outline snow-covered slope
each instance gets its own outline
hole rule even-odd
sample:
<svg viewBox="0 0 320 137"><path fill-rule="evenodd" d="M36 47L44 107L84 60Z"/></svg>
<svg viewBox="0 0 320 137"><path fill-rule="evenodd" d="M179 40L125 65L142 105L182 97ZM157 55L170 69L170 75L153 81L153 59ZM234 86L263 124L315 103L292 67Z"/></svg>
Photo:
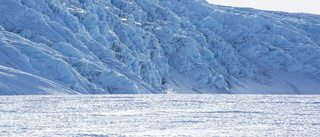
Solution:
<svg viewBox="0 0 320 137"><path fill-rule="evenodd" d="M95 94L158 93L174 92L181 93L246 93L246 89L250 93L320 93L320 16L307 14L294 14L227 7L212 5L203 0L6 0L0 2L0 73L1 79L0 94L49 94L50 92L42 92L39 81L45 81L48 91L67 93ZM291 81L291 74L309 84L301 84L298 79ZM262 91L257 91L258 87L263 87ZM280 90L274 91L274 89L285 89L285 91ZM280 85L278 81L285 83ZM311 86L316 88L306 88ZM21 81L25 81L24 85Z"/></svg>
<svg viewBox="0 0 320 137"><path fill-rule="evenodd" d="M17 70L11 68L3 67L5 66L0 66L0 95L10 95L14 94L21 95L27 94L42 95L48 94L49 95L54 95L73 94L79 94L79 93L72 90L68 89L49 80L30 74Z"/></svg>

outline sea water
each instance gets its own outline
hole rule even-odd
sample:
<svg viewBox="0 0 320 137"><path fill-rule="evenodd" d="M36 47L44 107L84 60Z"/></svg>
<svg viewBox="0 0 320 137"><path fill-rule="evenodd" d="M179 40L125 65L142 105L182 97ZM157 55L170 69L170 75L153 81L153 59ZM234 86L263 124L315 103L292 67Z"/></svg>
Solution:
<svg viewBox="0 0 320 137"><path fill-rule="evenodd" d="M0 96L0 136L320 136L320 95L184 95L173 95L104 95L50 96Z"/></svg>

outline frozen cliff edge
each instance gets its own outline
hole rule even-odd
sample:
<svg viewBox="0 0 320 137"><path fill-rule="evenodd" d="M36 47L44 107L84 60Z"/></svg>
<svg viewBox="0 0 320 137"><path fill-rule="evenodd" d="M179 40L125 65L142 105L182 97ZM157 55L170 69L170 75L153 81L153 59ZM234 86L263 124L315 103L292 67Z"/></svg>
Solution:
<svg viewBox="0 0 320 137"><path fill-rule="evenodd" d="M27 94L140 94L173 92L178 93L265 93L320 94L320 16L308 14L294 14L227 7L212 5L203 0L40 0L8 0L0 2L0 95Z"/></svg>

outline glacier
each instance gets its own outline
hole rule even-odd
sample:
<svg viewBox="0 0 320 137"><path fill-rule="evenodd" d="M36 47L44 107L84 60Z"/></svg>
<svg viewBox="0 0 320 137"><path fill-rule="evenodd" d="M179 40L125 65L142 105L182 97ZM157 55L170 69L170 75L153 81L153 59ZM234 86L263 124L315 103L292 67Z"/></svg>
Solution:
<svg viewBox="0 0 320 137"><path fill-rule="evenodd" d="M320 94L320 16L311 14L264 11L254 9L229 7L210 4L204 0L6 0L0 2L0 95L53 94L148 94L171 93L230 93L295 94Z"/></svg>

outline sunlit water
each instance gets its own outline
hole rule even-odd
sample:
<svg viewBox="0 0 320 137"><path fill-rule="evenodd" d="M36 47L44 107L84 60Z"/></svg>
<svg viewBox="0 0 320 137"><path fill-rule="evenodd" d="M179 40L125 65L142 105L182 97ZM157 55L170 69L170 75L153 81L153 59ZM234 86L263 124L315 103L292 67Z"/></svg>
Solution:
<svg viewBox="0 0 320 137"><path fill-rule="evenodd" d="M110 136L141 136L145 135L158 136L250 136L320 136L320 96L304 95L295 96L291 95L182 95L99 95L95 96L0 96L0 136Z"/></svg>

